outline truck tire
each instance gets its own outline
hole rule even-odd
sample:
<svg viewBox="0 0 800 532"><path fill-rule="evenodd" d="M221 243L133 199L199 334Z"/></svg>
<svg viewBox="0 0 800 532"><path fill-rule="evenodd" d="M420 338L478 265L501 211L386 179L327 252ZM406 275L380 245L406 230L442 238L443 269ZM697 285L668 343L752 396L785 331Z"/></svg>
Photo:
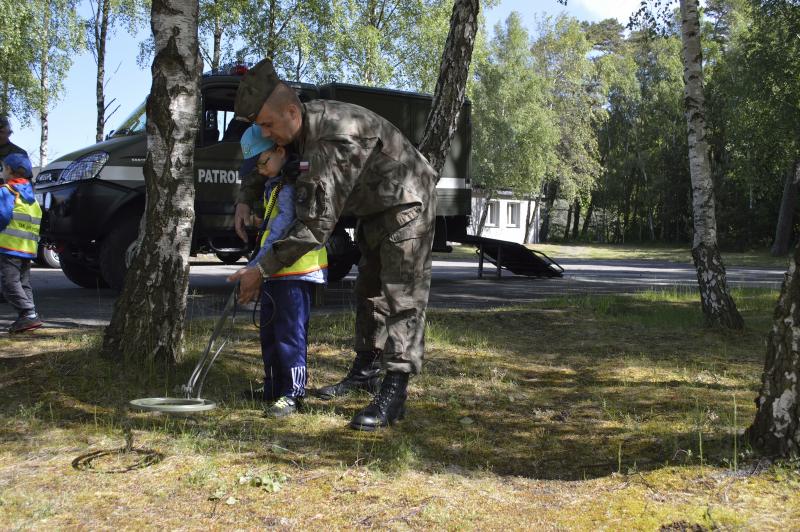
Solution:
<svg viewBox="0 0 800 532"><path fill-rule="evenodd" d="M328 282L337 282L343 279L350 271L353 265L359 261L360 253L357 247L348 233L344 230L336 229L329 238L326 244L328 259Z"/></svg>
<svg viewBox="0 0 800 532"><path fill-rule="evenodd" d="M108 286L117 291L121 291L124 285L125 276L130 265L132 248L138 235L139 223L139 218L127 218L114 228L104 239L101 245L99 256L100 271Z"/></svg>
<svg viewBox="0 0 800 532"><path fill-rule="evenodd" d="M60 267L65 276L73 283L83 288L95 289L108 287L105 281L99 273L88 267L82 262L75 260L69 250L66 250L59 255Z"/></svg>
<svg viewBox="0 0 800 532"><path fill-rule="evenodd" d="M231 265L237 263L244 255L244 253L233 252L227 253L229 252L219 252L215 255L220 261L227 265Z"/></svg>
<svg viewBox="0 0 800 532"><path fill-rule="evenodd" d="M46 246L40 245L37 252L36 263L42 266L56 269L60 268L60 261L59 256L53 248Z"/></svg>

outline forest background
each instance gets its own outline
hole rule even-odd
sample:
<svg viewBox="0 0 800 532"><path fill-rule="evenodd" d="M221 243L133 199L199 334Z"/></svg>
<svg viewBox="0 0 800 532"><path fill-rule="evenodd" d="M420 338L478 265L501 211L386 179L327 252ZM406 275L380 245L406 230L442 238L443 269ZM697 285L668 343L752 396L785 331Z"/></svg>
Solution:
<svg viewBox="0 0 800 532"><path fill-rule="evenodd" d="M615 18L587 23L564 13L531 18L515 13L479 33L468 90L473 118L473 184L486 200L505 190L544 206L540 238L549 241L684 243L692 239L692 215L678 14L657 33L634 22L626 25ZM800 86L795 75L800 64L800 6L792 1L712 0L704 4L702 28L707 123L720 245L729 250L772 246L773 254L786 254L797 232L794 219L800 161ZM317 83L336 81L432 93L453 0L334 1L240 0L205 0L201 2L201 50L208 69L270 55L285 79ZM17 125L37 128L39 149L32 158L47 163L49 114L64 97L65 80L77 56L90 53L98 76L85 84L95 88L96 109L85 109L86 120L96 121L96 139L100 140L123 116L114 94L105 94L109 81L133 64L104 64L109 41L122 34L145 35L150 6L140 0L33 0L22 5L13 0L0 0L0 14L6 22L0 52L0 113L11 115ZM151 43L145 39L138 47L139 65L150 64ZM481 231L486 211L473 213ZM558 224L552 223L557 206L562 206Z"/></svg>

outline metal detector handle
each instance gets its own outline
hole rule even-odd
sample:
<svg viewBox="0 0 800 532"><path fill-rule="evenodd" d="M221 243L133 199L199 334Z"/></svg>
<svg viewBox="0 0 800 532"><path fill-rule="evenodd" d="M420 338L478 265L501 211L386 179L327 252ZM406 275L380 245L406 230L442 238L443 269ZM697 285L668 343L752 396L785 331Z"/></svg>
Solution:
<svg viewBox="0 0 800 532"><path fill-rule="evenodd" d="M232 291L228 299L221 315L216 323L211 336L204 352L193 371L186 385L182 385L182 391L186 394L187 398L191 398L194 393L195 387L197 387L196 397L200 398L204 381L211 367L221 352L228 339L223 340L212 356L211 352L217 339L224 327L225 322L228 317L235 309L238 296L239 286L238 281Z"/></svg>

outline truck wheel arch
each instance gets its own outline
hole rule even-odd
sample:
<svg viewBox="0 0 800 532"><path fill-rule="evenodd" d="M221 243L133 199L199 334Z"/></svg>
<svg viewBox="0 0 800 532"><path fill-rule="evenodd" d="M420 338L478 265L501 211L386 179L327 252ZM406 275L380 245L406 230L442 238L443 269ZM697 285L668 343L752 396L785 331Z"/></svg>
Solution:
<svg viewBox="0 0 800 532"><path fill-rule="evenodd" d="M112 289L121 291L123 287L130 260L129 256L131 247L136 241L139 230L141 216L131 216L123 218L117 218L117 223L113 224L110 230L103 239L100 245L99 260L100 271L103 278Z"/></svg>

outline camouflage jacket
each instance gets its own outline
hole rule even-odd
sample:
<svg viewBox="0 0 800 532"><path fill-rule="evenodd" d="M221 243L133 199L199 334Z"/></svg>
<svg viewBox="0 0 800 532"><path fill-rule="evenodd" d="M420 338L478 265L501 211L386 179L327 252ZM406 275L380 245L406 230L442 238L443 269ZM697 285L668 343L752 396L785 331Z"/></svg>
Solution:
<svg viewBox="0 0 800 532"><path fill-rule="evenodd" d="M317 100L304 104L302 133L293 148L310 164L309 170L296 179L296 219L285 238L276 242L260 263L269 274L293 262L302 255L326 242L343 211L358 217L363 236L371 247L390 234L394 240L411 238L433 230L436 195L436 173L423 156L395 126L375 113L356 105L328 100ZM243 179L238 201L253 204L263 189L263 177L251 174Z"/></svg>

